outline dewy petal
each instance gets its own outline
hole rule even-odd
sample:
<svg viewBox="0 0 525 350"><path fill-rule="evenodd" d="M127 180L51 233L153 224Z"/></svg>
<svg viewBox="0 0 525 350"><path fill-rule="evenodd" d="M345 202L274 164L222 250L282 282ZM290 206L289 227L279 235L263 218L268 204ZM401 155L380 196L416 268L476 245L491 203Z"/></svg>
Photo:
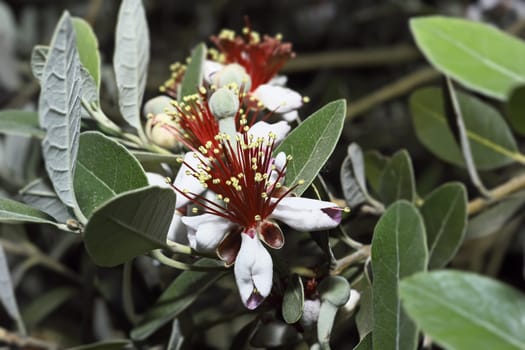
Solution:
<svg viewBox="0 0 525 350"><path fill-rule="evenodd" d="M191 193L196 194L202 194L205 190L204 186L193 176L186 173L190 170L186 164L189 164L193 169L197 170L197 167L200 163L199 159L195 157L196 152L187 152L184 157L184 162L181 166L174 181L174 186L181 190L186 190ZM176 204L176 208L180 208L192 201L183 195L177 192Z"/></svg>
<svg viewBox="0 0 525 350"><path fill-rule="evenodd" d="M312 199L297 197L286 197L281 200L272 213L271 217L281 221L293 228L300 231L321 230L333 228L337 226L341 220L342 210L331 202L323 201Z"/></svg>
<svg viewBox="0 0 525 350"><path fill-rule="evenodd" d="M205 60L203 66L203 77L206 82L210 84L211 84L213 80L213 76L225 66L217 62L209 60Z"/></svg>
<svg viewBox="0 0 525 350"><path fill-rule="evenodd" d="M302 106L302 98L300 94L291 89L279 86L267 84L261 84L253 93L267 109L279 113L286 113L296 109Z"/></svg>
<svg viewBox="0 0 525 350"><path fill-rule="evenodd" d="M191 216L184 216L181 220L188 228L188 233L191 244L192 239L194 238L189 235L194 235L195 242L191 245L197 250L204 251L212 251L216 249L218 245L224 237L225 234L229 232L234 225L231 221L215 215L209 214L201 214L203 215Z"/></svg>
<svg viewBox="0 0 525 350"><path fill-rule="evenodd" d="M273 274L273 263L270 255L256 236L252 238L243 232L241 235L242 238L241 247L236 259L234 269L235 277L242 301L247 308L252 310L258 307L271 291Z"/></svg>
<svg viewBox="0 0 525 350"><path fill-rule="evenodd" d="M276 144L280 143L286 136L291 128L286 121L282 121L275 123L268 123L264 121L258 121L249 129L248 134L256 139L261 137L266 139L271 132L276 135L275 142Z"/></svg>

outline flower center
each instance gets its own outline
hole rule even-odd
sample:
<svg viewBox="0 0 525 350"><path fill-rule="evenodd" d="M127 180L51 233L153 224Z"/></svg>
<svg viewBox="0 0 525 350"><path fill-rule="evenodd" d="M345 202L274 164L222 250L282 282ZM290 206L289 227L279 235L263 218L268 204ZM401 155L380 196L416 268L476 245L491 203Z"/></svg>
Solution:
<svg viewBox="0 0 525 350"><path fill-rule="evenodd" d="M256 138L249 134L247 127L232 140L229 135L219 134L216 138L220 144L222 152L218 155L212 154L198 156L200 163L196 169L186 164L190 169L189 174L198 179L202 185L216 194L216 200L211 200L199 195L174 187L178 192L203 208L204 212L223 217L245 228L253 228L257 226L269 216L281 199L288 195L295 187L284 189L283 184L288 159L282 164L276 165L272 154L275 144L275 135L271 133L265 138Z"/></svg>
<svg viewBox="0 0 525 350"><path fill-rule="evenodd" d="M236 35L232 30L224 30L217 36L212 36L211 40L219 50L224 63L237 63L243 66L251 79L251 91L254 91L257 87L270 81L284 65L287 61L295 56L290 43L283 43L281 35L277 35L272 37L265 35L262 40L257 32L251 30L250 26L246 26L243 30L243 36Z"/></svg>

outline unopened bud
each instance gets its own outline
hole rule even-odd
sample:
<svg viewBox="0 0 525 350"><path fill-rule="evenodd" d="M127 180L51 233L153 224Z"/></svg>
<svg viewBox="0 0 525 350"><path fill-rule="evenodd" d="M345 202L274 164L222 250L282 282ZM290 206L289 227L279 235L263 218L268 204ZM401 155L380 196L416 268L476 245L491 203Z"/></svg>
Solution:
<svg viewBox="0 0 525 350"><path fill-rule="evenodd" d="M170 129L178 127L177 123L168 115L164 113L158 113L160 114L153 115L149 118L146 124L146 134L149 139L155 144L159 146L168 149L172 149L177 148L181 145L175 135L174 131L170 130Z"/></svg>
<svg viewBox="0 0 525 350"><path fill-rule="evenodd" d="M233 117L236 115L239 109L239 98L236 94L226 87L222 87L213 93L209 99L209 107L212 113L216 118L221 119Z"/></svg>
<svg viewBox="0 0 525 350"><path fill-rule="evenodd" d="M151 114L155 115L171 111L175 111L175 110L172 104L173 99L166 96L161 95L147 101L144 106L143 111L144 115L147 116Z"/></svg>
<svg viewBox="0 0 525 350"><path fill-rule="evenodd" d="M249 91L251 87L251 78L247 73L244 67L236 63L227 65L215 74L213 78L214 79L214 83L218 88L230 85L234 85L238 88L243 88L243 92Z"/></svg>

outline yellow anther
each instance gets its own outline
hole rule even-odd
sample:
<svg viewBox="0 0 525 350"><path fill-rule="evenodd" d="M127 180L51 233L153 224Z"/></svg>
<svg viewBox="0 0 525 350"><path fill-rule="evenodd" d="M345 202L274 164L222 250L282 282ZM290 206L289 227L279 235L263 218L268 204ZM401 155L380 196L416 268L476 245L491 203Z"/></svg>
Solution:
<svg viewBox="0 0 525 350"><path fill-rule="evenodd" d="M193 209L192 207L192 213L197 214L198 212L198 208L194 207Z"/></svg>
<svg viewBox="0 0 525 350"><path fill-rule="evenodd" d="M298 181L299 186L300 185L302 185L306 182L305 181L301 179L301 180Z"/></svg>
<svg viewBox="0 0 525 350"><path fill-rule="evenodd" d="M347 213L348 213L352 210L348 207L344 207L346 208L343 208L343 211Z"/></svg>
<svg viewBox="0 0 525 350"><path fill-rule="evenodd" d="M304 103L308 103L310 102L310 98L307 96L305 96L302 98L303 102Z"/></svg>
<svg viewBox="0 0 525 350"><path fill-rule="evenodd" d="M255 220L256 221L261 221L261 215L257 214L257 216L256 214L254 218Z"/></svg>
<svg viewBox="0 0 525 350"><path fill-rule="evenodd" d="M199 89L199 92L202 94L206 94L207 91L206 90L202 85Z"/></svg>
<svg viewBox="0 0 525 350"><path fill-rule="evenodd" d="M172 182L172 181L170 177L165 177L164 181L166 182L164 183L171 184Z"/></svg>
<svg viewBox="0 0 525 350"><path fill-rule="evenodd" d="M229 203L230 202L230 198L229 197L225 197L223 201L226 203Z"/></svg>

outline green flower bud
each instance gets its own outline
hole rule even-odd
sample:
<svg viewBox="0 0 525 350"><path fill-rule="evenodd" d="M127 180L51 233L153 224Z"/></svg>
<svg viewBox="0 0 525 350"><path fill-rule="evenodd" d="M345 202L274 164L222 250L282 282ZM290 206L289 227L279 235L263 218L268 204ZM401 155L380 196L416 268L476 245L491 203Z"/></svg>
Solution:
<svg viewBox="0 0 525 350"><path fill-rule="evenodd" d="M150 114L150 116L147 121L145 131L146 131L146 135L150 141L159 146L168 149L175 149L180 147L181 145L176 137L174 132L170 129L179 127L177 123L168 115L164 113L160 113L155 115Z"/></svg>
<svg viewBox="0 0 525 350"><path fill-rule="evenodd" d="M143 111L145 116L148 116L150 114L156 115L162 113L171 112L175 110L172 104L173 99L166 96L161 95L147 101L144 106Z"/></svg>
<svg viewBox="0 0 525 350"><path fill-rule="evenodd" d="M244 67L236 63L231 64L227 64L224 68L217 72L213 78L214 84L219 88L226 86L233 86L239 89L243 86L243 91L246 92L250 90L251 86L251 78L247 73Z"/></svg>
<svg viewBox="0 0 525 350"><path fill-rule="evenodd" d="M239 109L239 97L233 92L229 89L225 87L221 87L221 88L214 92L209 99L208 103L211 112L216 118L221 119L225 118L234 117L237 113Z"/></svg>

